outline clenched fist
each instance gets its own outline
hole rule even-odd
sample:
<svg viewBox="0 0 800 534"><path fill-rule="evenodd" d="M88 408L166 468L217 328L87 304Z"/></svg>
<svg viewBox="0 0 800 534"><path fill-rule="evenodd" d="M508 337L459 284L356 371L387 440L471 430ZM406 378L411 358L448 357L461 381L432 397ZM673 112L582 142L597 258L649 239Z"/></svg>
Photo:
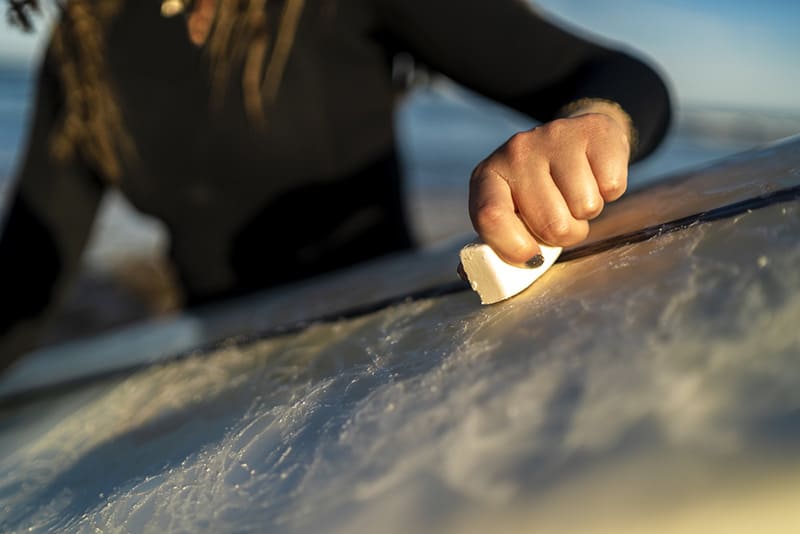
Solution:
<svg viewBox="0 0 800 534"><path fill-rule="evenodd" d="M508 262L514 264L535 264L539 253L538 242L561 246L575 245L588 237L589 221L598 216L606 203L618 199L626 190L628 164L635 135L629 117L617 104L601 100L580 101L568 116L515 135L474 169L470 183L469 213L474 227L480 237Z"/></svg>

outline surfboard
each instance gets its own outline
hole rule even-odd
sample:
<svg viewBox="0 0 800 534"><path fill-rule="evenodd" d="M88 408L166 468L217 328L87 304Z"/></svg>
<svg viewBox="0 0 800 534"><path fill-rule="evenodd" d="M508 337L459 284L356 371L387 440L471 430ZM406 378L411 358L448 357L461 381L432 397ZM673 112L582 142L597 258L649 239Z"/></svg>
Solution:
<svg viewBox="0 0 800 534"><path fill-rule="evenodd" d="M458 249L472 237L463 237L417 253L397 255L367 263L343 273L320 277L307 282L215 307L196 310L173 317L156 319L89 339L35 351L0 379L0 404L118 374L123 374L163 361L213 351L219 344L229 345L302 330L309 325L357 316L397 304L466 290L468 286L454 279L452 265ZM607 207L604 215L593 223L590 235L585 242L564 252L560 261L565 262L702 223L735 216L746 211L796 198L799 183L796 139L790 138L664 180L628 195ZM382 273L382 277L371 276L376 272Z"/></svg>
<svg viewBox="0 0 800 534"><path fill-rule="evenodd" d="M631 194L607 208L585 243L564 252L559 263L529 289L506 302L485 307L453 274L462 240L414 254L385 259L313 281L235 303L32 354L0 382L0 530L51 529L264 531L485 531L690 531L700 525L730 532L753 523L782 530L800 523L793 501L800 467L800 330L800 138L795 137L677 176Z"/></svg>

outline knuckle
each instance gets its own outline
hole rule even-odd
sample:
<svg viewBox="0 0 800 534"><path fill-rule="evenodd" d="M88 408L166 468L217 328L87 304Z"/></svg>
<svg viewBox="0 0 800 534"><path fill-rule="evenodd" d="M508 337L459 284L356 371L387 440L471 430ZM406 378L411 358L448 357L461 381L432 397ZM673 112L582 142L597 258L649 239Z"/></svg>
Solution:
<svg viewBox="0 0 800 534"><path fill-rule="evenodd" d="M604 207L604 203L601 198L593 195L582 200L576 208L574 215L579 219L592 219L598 216L602 211Z"/></svg>
<svg viewBox="0 0 800 534"><path fill-rule="evenodd" d="M562 216L553 219L547 224L544 230L539 233L544 240L553 245L564 246L571 246L584 240L588 236L589 230L589 225L587 221L583 220L573 220L566 216Z"/></svg>
<svg viewBox="0 0 800 534"><path fill-rule="evenodd" d="M614 119L603 113L588 113L577 117L582 129L586 135L593 138L606 140L613 138L617 127Z"/></svg>
<svg viewBox="0 0 800 534"><path fill-rule="evenodd" d="M505 144L504 149L506 154L512 162L518 161L522 158L529 152L531 145L531 140L528 132L518 132L509 138L509 139Z"/></svg>
<svg viewBox="0 0 800 534"><path fill-rule="evenodd" d="M493 203L488 203L480 206L476 209L473 215L473 221L476 227L476 230L490 230L499 228L503 223L505 216L504 208Z"/></svg>
<svg viewBox="0 0 800 534"><path fill-rule="evenodd" d="M569 240L573 233L572 225L566 216L558 216L550 219L541 231L541 236L548 242L557 245L562 244Z"/></svg>
<svg viewBox="0 0 800 534"><path fill-rule="evenodd" d="M617 199L623 195L627 187L627 178L625 174L619 173L611 173L598 183L601 194L606 201L612 201Z"/></svg>
<svg viewBox="0 0 800 534"><path fill-rule="evenodd" d="M585 117L588 124L594 131L600 134L606 134L611 133L614 127L614 119L603 113L593 113L585 115Z"/></svg>
<svg viewBox="0 0 800 534"><path fill-rule="evenodd" d="M557 141L565 136L568 130L572 125L568 119L559 118L561 119L555 119L535 129L538 135L547 140Z"/></svg>

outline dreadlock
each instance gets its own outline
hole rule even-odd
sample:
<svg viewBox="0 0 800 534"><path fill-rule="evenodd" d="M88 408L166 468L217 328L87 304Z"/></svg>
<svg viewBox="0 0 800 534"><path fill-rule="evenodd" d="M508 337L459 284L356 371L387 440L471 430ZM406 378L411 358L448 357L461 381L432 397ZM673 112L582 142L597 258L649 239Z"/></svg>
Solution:
<svg viewBox="0 0 800 534"><path fill-rule="evenodd" d="M246 111L252 119L261 120L264 116L263 101L271 102L275 100L289 53L292 47L304 0L286 0L274 38L269 37L266 4L269 0L217 0L214 23L206 45L211 65L212 85L217 99L221 98L234 68L242 67L242 86Z"/></svg>
<svg viewBox="0 0 800 534"><path fill-rule="evenodd" d="M51 136L51 152L58 161L67 162L79 156L111 183L118 183L122 173L122 161L135 157L135 147L124 126L123 117L114 97L114 91L107 70L104 51L105 33L125 0L48 0L60 13L60 20L53 33L52 52L57 65L64 101L62 116ZM205 45L209 57L213 99L219 101L233 72L240 68L245 110L251 119L260 122L264 119L264 101L271 102L276 98L305 0L286 0L273 38L268 30L267 5L271 0L217 0L212 27ZM8 0L8 21L25 31L34 31L33 19L43 11L39 0ZM170 16L191 8L191 0L164 0L161 13Z"/></svg>

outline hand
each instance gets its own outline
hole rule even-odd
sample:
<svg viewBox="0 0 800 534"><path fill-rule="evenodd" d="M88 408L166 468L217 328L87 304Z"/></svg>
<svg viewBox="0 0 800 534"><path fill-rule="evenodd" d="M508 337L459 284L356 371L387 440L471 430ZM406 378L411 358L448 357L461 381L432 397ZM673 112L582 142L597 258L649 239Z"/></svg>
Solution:
<svg viewBox="0 0 800 534"><path fill-rule="evenodd" d="M473 225L482 240L488 244L506 261L513 264L536 263L540 242L560 246L570 246L583 241L588 235L590 220L598 216L606 203L618 199L627 187L627 169L630 156L633 134L629 117L619 106L610 102L590 100L576 109L566 118L555 120L514 136L475 168L470 181L469 211Z"/></svg>
<svg viewBox="0 0 800 534"><path fill-rule="evenodd" d="M169 18L182 14L186 15L187 30L189 35L190 41L198 47L204 45L209 36L214 19L218 0L162 0L161 9L162 16ZM188 8L189 13L186 12Z"/></svg>
<svg viewBox="0 0 800 534"><path fill-rule="evenodd" d="M191 42L197 46L202 46L207 39L210 32L216 10L216 0L196 0L192 11L189 15L187 21L187 28Z"/></svg>

